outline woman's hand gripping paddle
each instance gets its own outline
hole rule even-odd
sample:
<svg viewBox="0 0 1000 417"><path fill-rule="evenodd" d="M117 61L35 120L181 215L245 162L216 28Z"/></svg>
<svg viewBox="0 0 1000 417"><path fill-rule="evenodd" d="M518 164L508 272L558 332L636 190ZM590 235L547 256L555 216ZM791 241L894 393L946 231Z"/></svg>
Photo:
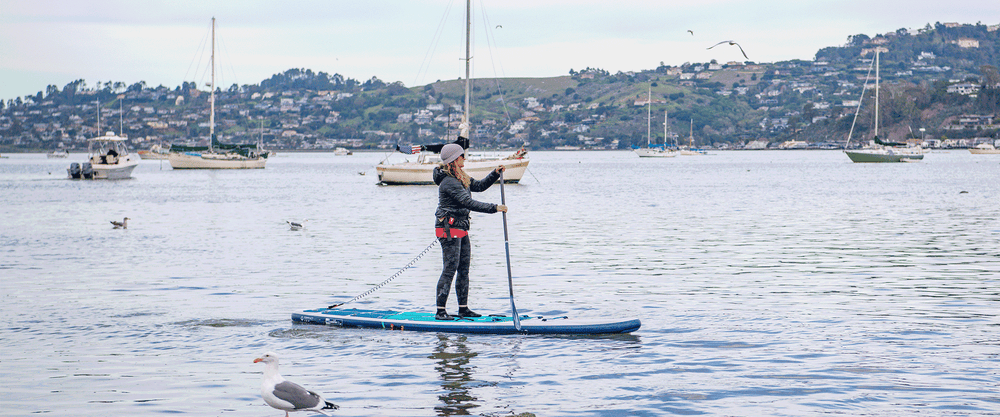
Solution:
<svg viewBox="0 0 1000 417"><path fill-rule="evenodd" d="M508 278L510 301L514 326L517 331L521 331L521 327L519 318L514 301L511 267L507 223L507 212L502 212L503 220L505 244ZM504 185L503 170L499 172L500 176L501 204L506 205L505 200Z"/></svg>

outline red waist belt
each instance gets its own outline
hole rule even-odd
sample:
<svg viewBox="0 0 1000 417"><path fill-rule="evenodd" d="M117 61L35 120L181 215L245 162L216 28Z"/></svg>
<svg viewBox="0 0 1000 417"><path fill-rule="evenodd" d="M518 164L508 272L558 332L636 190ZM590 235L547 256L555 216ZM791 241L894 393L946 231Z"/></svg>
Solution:
<svg viewBox="0 0 1000 417"><path fill-rule="evenodd" d="M436 236L440 238L460 238L468 236L468 231L454 228L450 228L450 236L446 233L445 228L435 228Z"/></svg>

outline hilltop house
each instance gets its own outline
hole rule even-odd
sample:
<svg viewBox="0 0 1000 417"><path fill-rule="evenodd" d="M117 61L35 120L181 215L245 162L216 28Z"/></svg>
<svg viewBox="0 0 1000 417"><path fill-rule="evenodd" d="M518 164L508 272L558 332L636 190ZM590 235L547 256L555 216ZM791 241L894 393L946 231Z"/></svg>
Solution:
<svg viewBox="0 0 1000 417"><path fill-rule="evenodd" d="M947 86L947 93L955 93L963 95L975 95L979 91L979 86L971 83L959 83Z"/></svg>

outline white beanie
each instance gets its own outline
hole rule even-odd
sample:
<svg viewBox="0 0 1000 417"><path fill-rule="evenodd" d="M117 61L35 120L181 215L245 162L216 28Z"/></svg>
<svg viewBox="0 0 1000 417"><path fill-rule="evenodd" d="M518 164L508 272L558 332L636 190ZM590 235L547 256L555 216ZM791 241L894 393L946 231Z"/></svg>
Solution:
<svg viewBox="0 0 1000 417"><path fill-rule="evenodd" d="M440 153L441 157L443 163L448 164L458 159L458 157L464 155L464 149L460 145L452 143L454 144L446 144L442 149Z"/></svg>

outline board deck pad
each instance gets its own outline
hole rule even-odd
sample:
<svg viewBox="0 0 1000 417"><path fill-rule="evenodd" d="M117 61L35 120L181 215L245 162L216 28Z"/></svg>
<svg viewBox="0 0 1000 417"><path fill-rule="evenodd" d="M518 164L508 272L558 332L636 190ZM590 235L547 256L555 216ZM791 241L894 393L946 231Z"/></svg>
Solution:
<svg viewBox="0 0 1000 417"><path fill-rule="evenodd" d="M460 333L501 334L601 334L629 333L638 329L642 325L638 319L595 318L581 319L571 319L567 317L548 317L520 315L521 331L517 330L514 326L512 317L508 315L486 315L476 318L457 318L453 320L436 320L433 313L419 312L404 312L388 310L341 309L320 308L299 311L292 314L292 321L300 323L334 325L344 327L367 328L379 328L389 330L426 331Z"/></svg>

